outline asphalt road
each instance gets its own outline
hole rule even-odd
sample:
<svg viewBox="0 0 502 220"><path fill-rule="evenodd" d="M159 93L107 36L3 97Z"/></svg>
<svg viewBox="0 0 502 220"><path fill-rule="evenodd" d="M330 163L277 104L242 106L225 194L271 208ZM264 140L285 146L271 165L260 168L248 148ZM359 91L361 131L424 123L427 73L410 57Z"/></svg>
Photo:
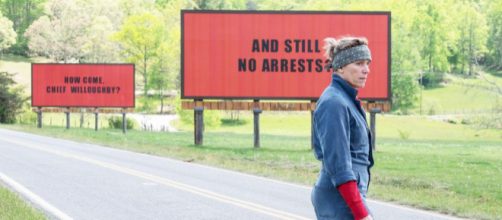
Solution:
<svg viewBox="0 0 502 220"><path fill-rule="evenodd" d="M226 170L191 163L71 141L57 139L8 130L0 129L0 182L19 194L35 206L43 210L52 219L225 219L315 219L310 199L311 187L287 183ZM455 218L373 200L368 200L369 205L376 219L392 220L397 219L436 219L441 220Z"/></svg>

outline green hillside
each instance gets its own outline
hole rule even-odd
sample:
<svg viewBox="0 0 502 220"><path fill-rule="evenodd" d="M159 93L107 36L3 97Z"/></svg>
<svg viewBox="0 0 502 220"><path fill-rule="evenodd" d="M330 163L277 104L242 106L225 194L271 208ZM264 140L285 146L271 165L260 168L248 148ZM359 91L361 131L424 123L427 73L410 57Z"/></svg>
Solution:
<svg viewBox="0 0 502 220"><path fill-rule="evenodd" d="M479 76L472 78L465 78L455 75L447 75L447 83L438 88L428 89L424 89L422 95L422 114L463 114L484 113L489 112L493 109L497 102L502 106L502 95L498 89L502 89L502 77L481 72ZM420 113L420 98L413 112Z"/></svg>

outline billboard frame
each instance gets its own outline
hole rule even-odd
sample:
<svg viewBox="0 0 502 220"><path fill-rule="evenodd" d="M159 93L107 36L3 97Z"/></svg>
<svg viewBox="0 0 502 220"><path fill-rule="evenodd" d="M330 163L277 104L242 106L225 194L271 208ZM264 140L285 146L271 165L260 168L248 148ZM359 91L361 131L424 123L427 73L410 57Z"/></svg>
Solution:
<svg viewBox="0 0 502 220"><path fill-rule="evenodd" d="M313 101L318 100L307 97L256 97L248 96L250 97L238 96L234 97L224 96L185 96L184 85L185 82L184 77L184 35L184 23L185 25L184 16L186 14L317 14L358 15L387 15L387 21L388 25L387 36L388 47L387 50L388 54L387 61L387 98L362 98L360 99L368 102L383 101L390 101L392 97L391 84L391 63L392 53L391 46L392 42L391 31L391 11L306 11L302 10L298 11L278 11L266 10L262 11L242 10L181 10L180 14L181 16L181 49L180 58L181 62L180 73L181 99L191 99L198 100L209 99L232 100L302 100L306 101L309 100Z"/></svg>
<svg viewBox="0 0 502 220"><path fill-rule="evenodd" d="M31 63L31 98L30 96L31 107L37 107L42 108L46 107L67 108L73 107L80 108L131 108L135 108L136 100L136 79L135 64L133 63ZM33 105L33 66L35 65L74 65L78 66L79 65L104 65L113 66L128 65L132 65L133 69L132 75L133 79L133 95L132 106L105 106L99 105L93 106L71 105L37 105Z"/></svg>

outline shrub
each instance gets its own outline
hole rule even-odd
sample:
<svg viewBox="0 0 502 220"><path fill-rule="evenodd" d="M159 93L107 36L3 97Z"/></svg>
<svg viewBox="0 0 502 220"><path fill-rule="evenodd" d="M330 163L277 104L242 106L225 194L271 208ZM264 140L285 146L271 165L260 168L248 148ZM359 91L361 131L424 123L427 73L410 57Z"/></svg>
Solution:
<svg viewBox="0 0 502 220"><path fill-rule="evenodd" d="M426 72L422 77L422 82L421 80L422 85L426 88L435 88L439 86L444 80L445 76L445 74L440 72Z"/></svg>
<svg viewBox="0 0 502 220"><path fill-rule="evenodd" d="M398 128L398 131L399 135L402 140L408 140L411 135L411 132L407 131L399 130Z"/></svg>
<svg viewBox="0 0 502 220"><path fill-rule="evenodd" d="M0 123L15 123L17 119L16 120L16 116L21 113L23 105L27 98L23 97L22 92L22 87L15 86L15 82L13 79L13 75L9 73L5 72L0 72Z"/></svg>
<svg viewBox="0 0 502 220"><path fill-rule="evenodd" d="M108 119L108 123L110 128L118 129L122 129L122 126L123 122L122 117L114 116ZM130 130L136 127L136 124L134 120L126 117L126 128Z"/></svg>
<svg viewBox="0 0 502 220"><path fill-rule="evenodd" d="M244 125L248 123L248 121L243 119L235 119L223 118L225 119L221 119L221 124L224 126L237 126Z"/></svg>
<svg viewBox="0 0 502 220"><path fill-rule="evenodd" d="M400 110L400 112L404 114L408 114L408 111L414 107L418 98L417 96L419 89L418 84L414 75L407 73L393 73L392 78L392 106L393 110Z"/></svg>
<svg viewBox="0 0 502 220"><path fill-rule="evenodd" d="M156 104L154 99L147 97L143 97L138 99L139 105L138 110L141 112L152 113L156 111Z"/></svg>

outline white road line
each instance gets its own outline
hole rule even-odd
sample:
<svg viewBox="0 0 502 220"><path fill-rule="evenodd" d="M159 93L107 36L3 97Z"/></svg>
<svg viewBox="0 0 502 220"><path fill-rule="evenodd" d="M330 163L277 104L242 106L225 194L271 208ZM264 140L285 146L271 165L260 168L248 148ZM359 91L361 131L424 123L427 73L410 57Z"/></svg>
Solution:
<svg viewBox="0 0 502 220"><path fill-rule="evenodd" d="M65 220L71 220L72 218L49 203L23 186L4 174L0 172L0 181L4 182L7 186L11 188L23 196L42 209L46 211L49 215L53 216L58 219Z"/></svg>
<svg viewBox="0 0 502 220"><path fill-rule="evenodd" d="M122 173L141 178L167 186L192 193L201 196L247 209L271 216L281 219L309 219L309 218L271 208L260 205L220 194L211 191L175 181L136 170L97 160L81 156L37 146L32 146L25 143L14 140L5 139L0 137L1 140L45 152L57 155L63 157L70 158L89 163Z"/></svg>
<svg viewBox="0 0 502 220"><path fill-rule="evenodd" d="M409 207L387 203L379 201L368 199L366 200L376 204L384 206L387 206L396 209L400 209L405 210L411 212L419 213L437 217L444 219L455 220L463 220L460 218L454 217L446 215L435 213L423 210L416 209Z"/></svg>

